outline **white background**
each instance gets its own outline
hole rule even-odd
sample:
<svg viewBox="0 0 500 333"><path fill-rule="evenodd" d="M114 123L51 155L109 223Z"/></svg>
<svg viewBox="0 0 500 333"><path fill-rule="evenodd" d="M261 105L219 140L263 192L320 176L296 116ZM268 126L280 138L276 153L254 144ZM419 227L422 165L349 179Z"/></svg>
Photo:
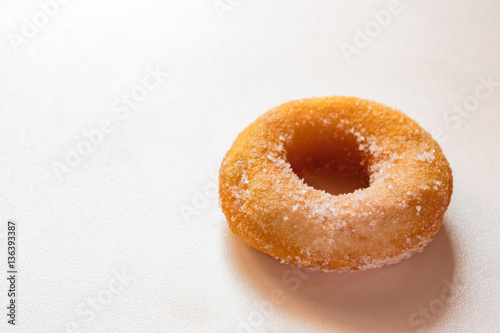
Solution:
<svg viewBox="0 0 500 333"><path fill-rule="evenodd" d="M0 272L0 332L23 332L500 332L499 196L500 50L500 1L405 1L384 27L376 22L372 13L387 10L389 1L151 1L72 1L65 3L4 0L0 6ZM218 164L238 133L261 113L291 99L330 95L350 95L374 100L404 111L438 138L453 168L455 191L441 231L423 253L397 265L359 273L343 274L295 270L247 247L228 230L216 196ZM16 326L7 325L6 226L9 219L18 222L18 313ZM120 100L133 92L139 94L151 70L167 74L138 104L127 109ZM113 129L90 145L85 133L97 130L104 119ZM358 50L348 58L341 50L348 43ZM79 161L69 156L79 149L87 149ZM372 29L368 40L358 39L363 29ZM49 3L50 18L41 8ZM69 157L73 166L61 169ZM495 82L488 89L481 79Z"/></svg>

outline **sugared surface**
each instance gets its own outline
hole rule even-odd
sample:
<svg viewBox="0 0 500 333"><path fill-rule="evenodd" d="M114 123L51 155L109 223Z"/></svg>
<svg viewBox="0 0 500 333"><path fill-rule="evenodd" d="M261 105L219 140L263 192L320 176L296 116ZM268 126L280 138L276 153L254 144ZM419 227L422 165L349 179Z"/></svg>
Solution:
<svg viewBox="0 0 500 333"><path fill-rule="evenodd" d="M400 112L378 103L351 97L327 97L293 101L274 108L260 117L240 134L223 160L219 177L219 190L222 208L232 231L238 235L249 245L286 263L314 269L345 271L356 271L398 262L423 249L438 231L451 198L453 183L451 169L438 144L415 122ZM333 195L309 186L299 175L305 170L320 167L326 164L331 168L346 172L354 172L367 179L368 187L347 194Z"/></svg>

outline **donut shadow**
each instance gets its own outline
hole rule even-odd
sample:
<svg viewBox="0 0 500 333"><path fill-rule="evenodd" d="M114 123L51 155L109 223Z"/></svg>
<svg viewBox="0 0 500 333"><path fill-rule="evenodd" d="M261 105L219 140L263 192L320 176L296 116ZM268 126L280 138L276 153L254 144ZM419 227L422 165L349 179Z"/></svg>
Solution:
<svg viewBox="0 0 500 333"><path fill-rule="evenodd" d="M446 312L457 283L455 276L455 259L451 242L446 226L446 217L445 222L433 241L423 251L400 263L376 269L352 273L343 273L314 271L280 263L276 260L249 247L231 232L227 233L228 248L234 259L237 271L262 297L262 302L272 302L271 294L283 294L282 302L273 303L278 311L285 311L307 323L320 328L345 332L414 332L422 328L430 328L440 320Z"/></svg>

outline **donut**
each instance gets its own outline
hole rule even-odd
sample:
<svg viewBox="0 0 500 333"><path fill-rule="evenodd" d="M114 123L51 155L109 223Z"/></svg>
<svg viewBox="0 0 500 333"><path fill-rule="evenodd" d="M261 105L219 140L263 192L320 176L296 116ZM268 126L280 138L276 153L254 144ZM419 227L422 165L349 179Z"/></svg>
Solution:
<svg viewBox="0 0 500 333"><path fill-rule="evenodd" d="M240 133L223 159L219 173L219 186L220 204L231 231L240 237L248 246L288 264L327 271L356 271L397 263L424 249L438 232L451 199L453 184L451 168L438 143L420 126L402 112L372 101L351 97L336 96L292 101L267 111ZM363 185L353 192L334 195L306 184L303 174L324 167L340 175L357 177Z"/></svg>

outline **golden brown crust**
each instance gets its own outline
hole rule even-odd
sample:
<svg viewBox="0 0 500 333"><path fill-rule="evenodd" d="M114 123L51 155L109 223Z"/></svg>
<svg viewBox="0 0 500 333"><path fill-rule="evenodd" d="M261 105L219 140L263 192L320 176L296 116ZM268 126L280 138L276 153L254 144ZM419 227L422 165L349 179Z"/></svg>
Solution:
<svg viewBox="0 0 500 333"><path fill-rule="evenodd" d="M424 249L438 231L451 198L453 183L450 167L438 144L414 121L401 112L371 101L350 97L326 97L299 100L286 103L265 113L240 133L223 160L219 176L219 190L222 209L227 218L231 230L242 238L249 246L289 264L316 269L343 271L354 271L396 262ZM368 187L347 194L333 195L309 186L297 175L304 169L325 163L336 169L358 170L366 176Z"/></svg>

